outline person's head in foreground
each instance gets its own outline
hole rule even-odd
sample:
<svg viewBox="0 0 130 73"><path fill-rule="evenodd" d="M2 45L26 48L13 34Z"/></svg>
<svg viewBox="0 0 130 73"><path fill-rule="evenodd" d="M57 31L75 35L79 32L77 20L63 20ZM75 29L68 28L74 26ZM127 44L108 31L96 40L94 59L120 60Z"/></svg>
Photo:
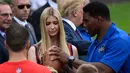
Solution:
<svg viewBox="0 0 130 73"><path fill-rule="evenodd" d="M78 68L76 73L98 73L98 70L94 65L90 64L81 64L83 65L79 66L79 68Z"/></svg>
<svg viewBox="0 0 130 73"><path fill-rule="evenodd" d="M6 41L8 48L10 57L11 55L11 54L15 53L19 53L23 52L23 53L26 57L27 50L29 47L29 42L30 44L29 39L29 35L28 30L24 27L20 25L19 26L16 22L16 24L12 24L6 31Z"/></svg>

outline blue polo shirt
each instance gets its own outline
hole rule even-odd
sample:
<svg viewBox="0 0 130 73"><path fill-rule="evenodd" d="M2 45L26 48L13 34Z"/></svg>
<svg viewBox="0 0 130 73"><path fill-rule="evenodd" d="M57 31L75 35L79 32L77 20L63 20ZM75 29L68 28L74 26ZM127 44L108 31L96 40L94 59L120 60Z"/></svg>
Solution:
<svg viewBox="0 0 130 73"><path fill-rule="evenodd" d="M113 69L116 73L130 73L130 38L127 33L126 33L120 29L116 28L116 25L113 23L112 23L104 37L103 37L101 41L98 41L96 38L94 41L90 46L88 49L88 54L87 61L90 62L100 62L108 66Z"/></svg>
<svg viewBox="0 0 130 73"><path fill-rule="evenodd" d="M79 26L79 27L76 28L80 31L81 37L84 39L82 40L86 40L92 42L93 41L92 37L88 34L86 29Z"/></svg>

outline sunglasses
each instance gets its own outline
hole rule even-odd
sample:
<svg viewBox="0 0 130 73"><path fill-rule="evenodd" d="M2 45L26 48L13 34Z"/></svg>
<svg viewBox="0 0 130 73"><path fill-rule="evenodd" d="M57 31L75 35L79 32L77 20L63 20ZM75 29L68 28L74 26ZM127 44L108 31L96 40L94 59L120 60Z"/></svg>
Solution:
<svg viewBox="0 0 130 73"><path fill-rule="evenodd" d="M24 9L26 5L26 7L28 9L32 6L29 4L25 5L20 5L16 6L20 9Z"/></svg>

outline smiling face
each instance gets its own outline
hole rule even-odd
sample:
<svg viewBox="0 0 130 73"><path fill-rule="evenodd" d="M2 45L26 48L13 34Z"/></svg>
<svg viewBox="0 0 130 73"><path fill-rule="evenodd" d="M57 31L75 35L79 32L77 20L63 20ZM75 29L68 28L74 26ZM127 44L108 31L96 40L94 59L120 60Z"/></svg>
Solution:
<svg viewBox="0 0 130 73"><path fill-rule="evenodd" d="M50 36L52 37L58 35L59 31L59 23L56 17L53 16L49 16L46 20L46 28L49 35Z"/></svg>

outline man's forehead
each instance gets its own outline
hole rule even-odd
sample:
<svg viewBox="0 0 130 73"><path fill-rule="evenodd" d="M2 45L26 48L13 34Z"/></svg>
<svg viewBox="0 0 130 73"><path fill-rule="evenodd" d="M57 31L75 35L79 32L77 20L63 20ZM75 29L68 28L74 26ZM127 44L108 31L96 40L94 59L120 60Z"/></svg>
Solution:
<svg viewBox="0 0 130 73"><path fill-rule="evenodd" d="M18 3L23 4L30 3L30 0L13 0L12 3L15 4L20 4Z"/></svg>
<svg viewBox="0 0 130 73"><path fill-rule="evenodd" d="M12 13L11 9L9 5L0 5L0 13Z"/></svg>
<svg viewBox="0 0 130 73"><path fill-rule="evenodd" d="M1 10L3 7L10 7L10 6L6 4L7 5L3 4L5 5L1 4L0 5Z"/></svg>
<svg viewBox="0 0 130 73"><path fill-rule="evenodd" d="M83 13L83 17L85 18L89 18L89 16L90 18L89 13Z"/></svg>

